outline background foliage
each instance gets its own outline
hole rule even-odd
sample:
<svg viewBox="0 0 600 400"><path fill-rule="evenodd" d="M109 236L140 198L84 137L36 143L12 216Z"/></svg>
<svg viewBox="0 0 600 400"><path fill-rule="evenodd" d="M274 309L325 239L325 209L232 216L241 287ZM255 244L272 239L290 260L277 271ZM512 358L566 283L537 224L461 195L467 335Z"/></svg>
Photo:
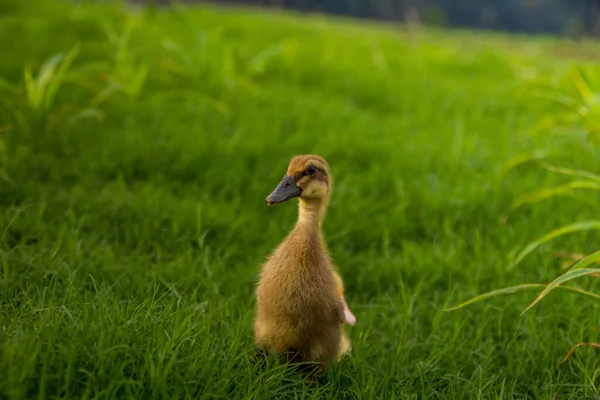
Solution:
<svg viewBox="0 0 600 400"><path fill-rule="evenodd" d="M564 0L437 0L251 0L233 2L294 9L311 12L321 12L363 18L391 21L419 21L436 26L478 28L529 33L547 33L573 35L591 34L597 36L600 32L600 2L596 0L580 0L576 1ZM230 0L215 0L220 3L230 3Z"/></svg>

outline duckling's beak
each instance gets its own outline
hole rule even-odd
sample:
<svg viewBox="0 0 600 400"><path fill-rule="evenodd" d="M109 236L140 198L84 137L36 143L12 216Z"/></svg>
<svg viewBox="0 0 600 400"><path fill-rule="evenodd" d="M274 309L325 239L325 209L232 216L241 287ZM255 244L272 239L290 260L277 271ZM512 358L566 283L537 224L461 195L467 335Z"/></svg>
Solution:
<svg viewBox="0 0 600 400"><path fill-rule="evenodd" d="M266 199L267 205L272 205L284 202L292 198L297 197L302 193L302 189L296 185L295 176L293 175L287 176L287 174L275 189Z"/></svg>

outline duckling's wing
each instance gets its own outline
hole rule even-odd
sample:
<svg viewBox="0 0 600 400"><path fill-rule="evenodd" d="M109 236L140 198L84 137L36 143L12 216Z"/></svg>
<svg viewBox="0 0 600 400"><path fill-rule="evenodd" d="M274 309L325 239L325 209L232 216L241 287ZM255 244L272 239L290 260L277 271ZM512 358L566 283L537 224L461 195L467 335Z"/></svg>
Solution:
<svg viewBox="0 0 600 400"><path fill-rule="evenodd" d="M344 285L341 276L337 270L333 269L333 273L336 284L336 290L338 294L338 295L343 296L344 290Z"/></svg>
<svg viewBox="0 0 600 400"><path fill-rule="evenodd" d="M351 348L351 342L344 331L342 330L341 334L341 338L340 345L337 356L336 357L338 361L348 354L350 352Z"/></svg>

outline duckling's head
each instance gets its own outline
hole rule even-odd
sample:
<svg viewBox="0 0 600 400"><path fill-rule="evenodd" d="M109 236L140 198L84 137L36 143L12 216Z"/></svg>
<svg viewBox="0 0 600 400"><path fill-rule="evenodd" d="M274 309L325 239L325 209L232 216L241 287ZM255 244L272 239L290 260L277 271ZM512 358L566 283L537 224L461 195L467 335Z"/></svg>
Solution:
<svg viewBox="0 0 600 400"><path fill-rule="evenodd" d="M266 201L267 205L272 205L284 202L296 197L309 201L324 202L329 199L331 180L328 163L322 157L314 155L300 155L294 157L290 162L286 175L273 192L267 197Z"/></svg>

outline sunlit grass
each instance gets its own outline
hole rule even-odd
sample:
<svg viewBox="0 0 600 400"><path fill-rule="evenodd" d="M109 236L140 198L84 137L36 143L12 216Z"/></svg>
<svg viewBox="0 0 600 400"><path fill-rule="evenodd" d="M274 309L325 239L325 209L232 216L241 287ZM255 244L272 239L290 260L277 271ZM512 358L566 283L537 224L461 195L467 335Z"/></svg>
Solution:
<svg viewBox="0 0 600 400"><path fill-rule="evenodd" d="M596 301L600 301L600 296L596 293L577 287L564 286L563 284L573 280L591 276L600 277L600 268L587 268L592 265L600 262L600 250L588 255L577 255L577 261L569 267L567 271L547 284L523 284L494 290L474 297L455 306L447 308L446 311L453 311L481 301L501 295L505 295L537 288L543 288L536 298L523 310L522 315L530 310L549 294L553 290L559 288L581 294ZM563 194L571 195L578 189L600 190L600 176L594 173L586 171L554 166L546 163L541 164L548 171L574 177L583 178L587 180L573 181L553 187L536 190L517 199L513 204L512 211L528 203L535 205L544 200ZM547 243L562 236L579 232L588 232L594 230L600 230L600 220L587 220L558 228L531 242L518 252L507 268L511 270L525 259L530 254ZM599 347L598 343L587 343L581 342L572 347L561 362L565 362L573 353L576 348L584 345L592 347ZM588 202L593 208L597 208L597 199ZM512 163L512 166L516 166L518 163Z"/></svg>
<svg viewBox="0 0 600 400"><path fill-rule="evenodd" d="M599 156L591 117L575 116L581 106L596 107L574 83L572 62L555 56L559 53L586 53L597 44L565 44L549 38L518 38L495 34L431 30L412 31L345 20L207 7L131 8L111 3L0 0L0 263L0 372L0 398L11 398L393 398L590 398L597 396L598 358L592 350L579 349L560 367L557 363L575 343L597 343L598 280L593 275L599 240L597 194ZM256 367L252 362L253 289L260 264L291 227L297 214L293 203L268 209L263 200L282 176L291 155L310 152L320 154L331 163L334 193L323 231L345 281L348 301L359 322L348 330L353 342L352 355L334 366L317 389L304 387L301 377L281 366ZM450 314L443 310L483 293L487 300ZM562 277L545 298L521 316L523 309L557 277ZM579 256L565 271L557 253ZM583 75L592 91L597 89L586 71ZM556 102L568 95L568 107Z"/></svg>

